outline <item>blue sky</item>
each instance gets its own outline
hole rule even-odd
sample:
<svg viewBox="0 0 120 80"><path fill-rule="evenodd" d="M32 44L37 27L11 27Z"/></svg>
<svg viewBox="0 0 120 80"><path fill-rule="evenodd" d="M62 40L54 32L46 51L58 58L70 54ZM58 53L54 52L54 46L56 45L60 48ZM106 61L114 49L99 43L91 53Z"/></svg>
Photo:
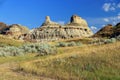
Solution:
<svg viewBox="0 0 120 80"><path fill-rule="evenodd" d="M46 17L47 15L51 17L51 20L62 24L65 23L69 22L70 18L73 14L76 14L87 20L89 27L90 27L94 30L97 30L103 26L110 23L113 24L117 24L115 23L120 22L120 0L0 0L0 22L4 22L8 24L21 24L26 26L30 28L30 29L38 27L42 24L45 19L45 15Z"/></svg>

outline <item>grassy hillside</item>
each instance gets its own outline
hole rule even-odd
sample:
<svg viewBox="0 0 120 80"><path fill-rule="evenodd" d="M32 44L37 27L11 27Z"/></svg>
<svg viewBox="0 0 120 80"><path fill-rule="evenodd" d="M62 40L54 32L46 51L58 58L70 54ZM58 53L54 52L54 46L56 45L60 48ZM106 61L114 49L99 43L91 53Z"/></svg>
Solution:
<svg viewBox="0 0 120 80"><path fill-rule="evenodd" d="M18 46L16 47L23 45L24 43L24 42L13 39L11 39L6 36L0 35L0 46Z"/></svg>
<svg viewBox="0 0 120 80"><path fill-rule="evenodd" d="M29 62L27 61L20 63L19 70L28 73L33 73L31 74L42 76L51 78L59 80L120 80L120 42L116 42L118 43L104 45L98 46L89 46L77 47L73 47L59 48L59 54L52 56L54 55L44 57L42 58L30 61Z"/></svg>
<svg viewBox="0 0 120 80"><path fill-rule="evenodd" d="M60 80L120 80L120 42L112 43L113 44L97 45L98 46L85 44L92 40L90 39L91 40L86 39L83 45L83 46L62 47L58 47L58 53L53 55L41 56L37 56L36 58L36 54L25 54L24 56L20 56L12 57L13 56L5 57L0 57L0 80L53 80L51 79ZM0 36L0 43L4 45L19 46L25 43L20 41L19 41L2 36ZM77 42L82 41L82 39L77 39L73 40L67 40L63 42L70 42L72 41ZM48 44L53 45L57 44L57 42L53 42Z"/></svg>

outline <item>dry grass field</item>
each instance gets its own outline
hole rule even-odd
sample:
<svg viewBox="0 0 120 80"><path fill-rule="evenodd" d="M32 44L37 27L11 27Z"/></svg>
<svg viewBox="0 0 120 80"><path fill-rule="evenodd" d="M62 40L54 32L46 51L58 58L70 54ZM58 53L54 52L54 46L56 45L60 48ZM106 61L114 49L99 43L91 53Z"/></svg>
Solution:
<svg viewBox="0 0 120 80"><path fill-rule="evenodd" d="M63 47L58 47L58 52L57 54L42 56L37 56L36 58L36 54L32 53L33 54L27 54L19 56L16 56L0 57L0 80L120 80L120 42L113 43L100 45L87 45L88 40L86 38L85 44L84 44L81 46ZM4 43L5 47L6 45L15 46L19 46L24 44L25 43L3 37L1 35L0 39L0 43ZM53 43L49 43L50 45L54 45L58 42L51 42ZM79 39L75 39L74 42L79 41ZM65 41L63 42L69 42L69 40Z"/></svg>
<svg viewBox="0 0 120 80"><path fill-rule="evenodd" d="M55 55L48 56L38 59L29 61L25 61L21 63L20 64L18 70L25 72L27 75L27 73L31 73L31 74L39 76L46 77L57 80L120 80L120 42L116 42L118 43L102 45L98 46L91 46L75 47L71 47L59 48L59 54Z"/></svg>

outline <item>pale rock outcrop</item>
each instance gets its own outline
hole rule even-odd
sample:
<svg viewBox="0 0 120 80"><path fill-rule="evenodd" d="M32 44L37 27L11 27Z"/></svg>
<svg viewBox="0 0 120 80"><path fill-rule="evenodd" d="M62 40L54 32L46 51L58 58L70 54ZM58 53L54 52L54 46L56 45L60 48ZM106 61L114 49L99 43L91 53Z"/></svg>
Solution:
<svg viewBox="0 0 120 80"><path fill-rule="evenodd" d="M45 22L42 24L42 27L59 27L60 25L58 23L51 21L49 16L46 16Z"/></svg>
<svg viewBox="0 0 120 80"><path fill-rule="evenodd" d="M14 25L10 25L8 28L7 27L5 31L4 29L4 35L8 35L6 36L17 39L21 39L25 37L23 35L27 34L29 31L30 30L26 27L19 24L12 24Z"/></svg>
<svg viewBox="0 0 120 80"><path fill-rule="evenodd" d="M38 28L34 30L25 36L25 39L35 41L50 41L62 39L78 38L89 37L93 35L93 34L89 27L88 26L87 22L83 19L80 17L76 15L73 15L71 18L70 23L62 26L62 25L59 24L55 22L51 21L49 16L47 16L45 22Z"/></svg>
<svg viewBox="0 0 120 80"><path fill-rule="evenodd" d="M71 25L76 26L88 27L88 25L86 21L80 17L76 15L73 15L71 18L70 23L66 25L70 25L73 26Z"/></svg>

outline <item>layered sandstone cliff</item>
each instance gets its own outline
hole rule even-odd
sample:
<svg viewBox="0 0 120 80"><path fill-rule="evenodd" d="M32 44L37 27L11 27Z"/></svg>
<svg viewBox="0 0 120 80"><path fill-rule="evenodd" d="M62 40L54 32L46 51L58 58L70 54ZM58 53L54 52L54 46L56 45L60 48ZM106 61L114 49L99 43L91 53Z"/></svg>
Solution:
<svg viewBox="0 0 120 80"><path fill-rule="evenodd" d="M70 23L62 26L62 25L59 24L55 22L51 21L49 16L47 16L44 23L38 28L31 31L25 38L26 39L38 41L47 41L51 40L50 41L54 40L63 39L78 38L89 37L93 35L93 34L89 27L88 26L87 22L83 19L80 17L76 15L73 15L71 18Z"/></svg>

